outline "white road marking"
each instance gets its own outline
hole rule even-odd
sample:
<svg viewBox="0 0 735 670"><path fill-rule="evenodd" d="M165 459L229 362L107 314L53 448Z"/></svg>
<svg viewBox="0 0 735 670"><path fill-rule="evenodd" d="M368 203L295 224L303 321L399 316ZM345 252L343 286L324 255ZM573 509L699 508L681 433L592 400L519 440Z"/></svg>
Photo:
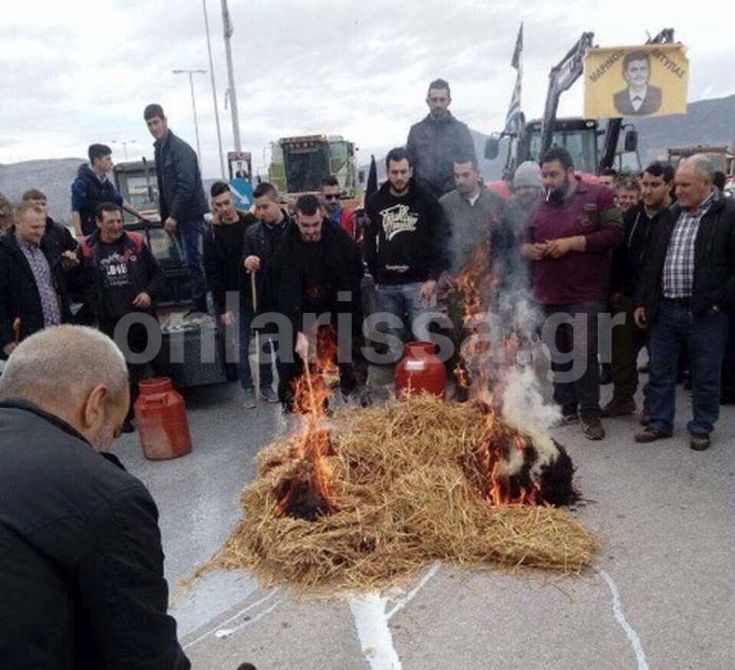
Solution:
<svg viewBox="0 0 735 670"><path fill-rule="evenodd" d="M270 607L251 618L245 621L239 625L233 628L223 628L216 630L214 634L217 639L224 639L241 630L254 624L272 612L282 601L277 599Z"/></svg>
<svg viewBox="0 0 735 670"><path fill-rule="evenodd" d="M422 578L416 586L403 598L398 600L395 606L387 613L386 617L389 621L395 614L406 606L439 570L440 564L436 562L427 573Z"/></svg>
<svg viewBox="0 0 735 670"><path fill-rule="evenodd" d="M371 670L401 670L402 665L394 646L389 623L390 618L406 606L438 571L440 566L437 562L427 572L412 590L407 593L405 597L396 599L396 603L388 612L386 610L389 599L376 592L350 599L350 606L363 654L368 662Z"/></svg>
<svg viewBox="0 0 735 670"><path fill-rule="evenodd" d="M622 609L622 604L620 594L617 586L611 576L606 572L602 570L597 570L598 574L602 577L607 584L613 596L613 613L615 618L623 629L636 655L638 670L649 670L649 668L640 638L636 632L630 625L626 619Z"/></svg>
<svg viewBox="0 0 735 670"><path fill-rule="evenodd" d="M393 644L392 636L385 611L388 599L376 592L350 599L350 606L362 651L372 670L401 670L402 666Z"/></svg>
<svg viewBox="0 0 735 670"><path fill-rule="evenodd" d="M220 623L183 647L184 650L188 649L202 641L211 635L216 633L220 628L227 625L252 609L270 600L280 590L277 588L272 590L265 596L259 600L247 606L225 621ZM269 613L274 607L265 612ZM256 619L262 618L259 614ZM245 623L251 623L249 621Z"/></svg>

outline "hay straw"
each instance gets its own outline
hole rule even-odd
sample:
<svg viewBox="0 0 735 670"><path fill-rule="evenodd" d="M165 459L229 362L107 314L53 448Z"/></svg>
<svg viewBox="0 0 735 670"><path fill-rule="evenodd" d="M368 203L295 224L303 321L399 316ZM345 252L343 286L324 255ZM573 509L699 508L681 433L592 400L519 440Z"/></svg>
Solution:
<svg viewBox="0 0 735 670"><path fill-rule="evenodd" d="M443 403L426 395L365 410L346 410L336 415L332 427L333 455L327 458L334 476L334 501L339 511L311 522L289 517L277 518L274 514L276 484L300 466L294 459L295 448L285 440L268 446L258 455L258 479L244 489L240 500L245 515L221 550L198 574L214 569L246 569L253 572L264 586L286 583L298 591L320 592L341 590L362 591L384 588L404 579L437 560L469 567L527 566L576 574L591 566L598 547L597 539L565 510L555 508L517 505L493 506L477 494L463 468L472 460L465 457L480 441L484 419L479 409L469 404Z"/></svg>

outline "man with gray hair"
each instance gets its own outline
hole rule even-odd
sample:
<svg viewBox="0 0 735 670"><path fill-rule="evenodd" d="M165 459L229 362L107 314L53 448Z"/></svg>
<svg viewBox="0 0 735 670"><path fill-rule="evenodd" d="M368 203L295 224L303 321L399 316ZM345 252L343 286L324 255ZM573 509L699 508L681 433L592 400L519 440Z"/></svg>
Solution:
<svg viewBox="0 0 735 670"><path fill-rule="evenodd" d="M0 656L3 668L43 668L47 670L157 669L185 670L191 667L177 641L175 620L167 614L168 590L163 574L163 558L156 506L147 489L108 452L126 416L129 404L127 371L124 358L112 340L96 330L79 326L61 326L39 332L20 343L11 356L0 379L0 631Z"/></svg>
<svg viewBox="0 0 735 670"><path fill-rule="evenodd" d="M672 436L675 412L677 364L681 347L685 343L689 352L692 375L692 397L693 419L686 424L691 436L690 448L700 452L710 447L710 434L719 415L720 391L720 369L725 351L728 326L728 312L735 305L735 203L725 199L713 185L713 168L708 158L700 153L680 162L675 178L677 202L673 207L671 220L663 221L654 236L636 289L634 318L639 327L650 327L649 349L651 360L649 395L650 421L646 429L635 437L636 441L645 443Z"/></svg>

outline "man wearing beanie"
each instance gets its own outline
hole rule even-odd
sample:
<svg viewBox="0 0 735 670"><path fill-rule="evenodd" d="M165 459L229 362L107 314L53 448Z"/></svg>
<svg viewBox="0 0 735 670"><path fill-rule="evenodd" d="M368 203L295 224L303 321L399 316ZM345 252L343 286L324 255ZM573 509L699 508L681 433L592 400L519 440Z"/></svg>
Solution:
<svg viewBox="0 0 735 670"><path fill-rule="evenodd" d="M513 177L512 186L512 196L508 202L515 219L523 230L537 201L542 191L542 181L541 170L537 162L531 161L525 161L518 166Z"/></svg>

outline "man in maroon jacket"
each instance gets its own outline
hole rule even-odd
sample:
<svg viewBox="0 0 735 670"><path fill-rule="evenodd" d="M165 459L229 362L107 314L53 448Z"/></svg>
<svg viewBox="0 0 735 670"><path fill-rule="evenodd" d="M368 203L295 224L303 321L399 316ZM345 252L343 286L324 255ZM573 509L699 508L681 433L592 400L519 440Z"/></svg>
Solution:
<svg viewBox="0 0 735 670"><path fill-rule="evenodd" d="M593 440L603 439L605 433L600 421L598 349L598 315L605 310L610 274L610 252L625 236L620 210L615 205L613 191L605 187L586 183L576 176L571 157L566 149L553 147L543 156L541 168L545 194L530 220L527 240L520 251L531 263L535 295L547 316L542 335L552 354L552 368L554 375L554 399L561 407L565 424L581 419L584 435Z"/></svg>

